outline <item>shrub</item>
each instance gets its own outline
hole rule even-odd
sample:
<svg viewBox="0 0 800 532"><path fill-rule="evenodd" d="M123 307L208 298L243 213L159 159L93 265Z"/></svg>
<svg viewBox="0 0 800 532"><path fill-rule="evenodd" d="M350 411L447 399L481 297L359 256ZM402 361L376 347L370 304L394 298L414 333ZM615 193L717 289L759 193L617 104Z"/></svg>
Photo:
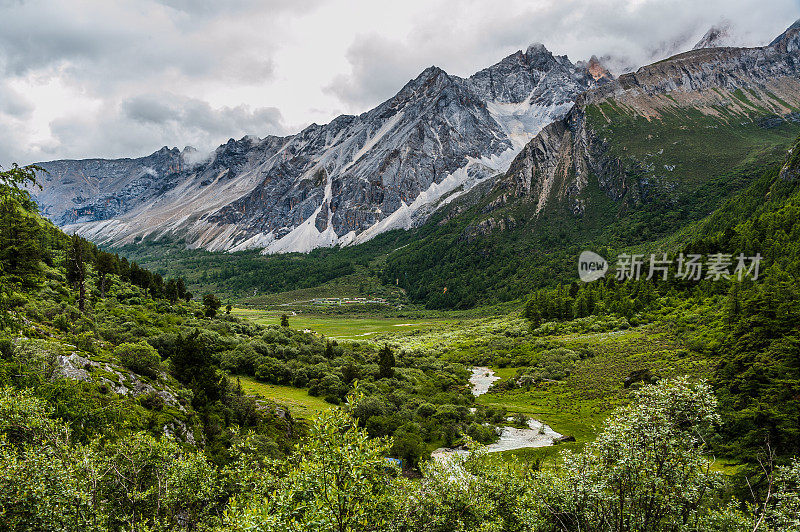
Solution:
<svg viewBox="0 0 800 532"><path fill-rule="evenodd" d="M339 405L341 401L338 396L332 395L325 395L324 400L328 403L335 405Z"/></svg>
<svg viewBox="0 0 800 532"><path fill-rule="evenodd" d="M11 340L7 338L0 338L0 356L4 359L10 359L14 352L14 346Z"/></svg>
<svg viewBox="0 0 800 532"><path fill-rule="evenodd" d="M160 411L165 407L165 402L163 398L158 394L154 392L141 396L139 399L140 404L144 407L150 410Z"/></svg>
<svg viewBox="0 0 800 532"><path fill-rule="evenodd" d="M161 360L157 350L144 341L137 343L125 343L121 344L114 349L114 354L119 360L122 365L139 374L151 377L157 377L160 366Z"/></svg>

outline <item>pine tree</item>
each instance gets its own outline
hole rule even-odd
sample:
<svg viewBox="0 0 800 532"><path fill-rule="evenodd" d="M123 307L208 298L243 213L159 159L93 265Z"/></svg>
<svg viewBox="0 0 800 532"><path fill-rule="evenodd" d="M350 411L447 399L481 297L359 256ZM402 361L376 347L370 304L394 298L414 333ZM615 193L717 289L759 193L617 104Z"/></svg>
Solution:
<svg viewBox="0 0 800 532"><path fill-rule="evenodd" d="M0 261L4 266L4 271L8 274L14 275L28 283L38 277L39 265L42 255L40 240L41 229L33 216L24 210L17 201L10 197L0 197Z"/></svg>
<svg viewBox="0 0 800 532"><path fill-rule="evenodd" d="M179 297L177 283L174 279L169 279L166 283L164 291L165 295L170 302L175 303Z"/></svg>
<svg viewBox="0 0 800 532"><path fill-rule="evenodd" d="M116 273L117 266L115 258L112 254L106 252L100 251L97 257L95 267L97 271L99 279L99 286L101 293L101 297L105 298L105 294L108 280L107 277L110 274Z"/></svg>
<svg viewBox="0 0 800 532"><path fill-rule="evenodd" d="M203 297L204 312L206 317L210 318L214 318L216 316L217 312L221 306L221 302L215 295L211 293L206 293Z"/></svg>
<svg viewBox="0 0 800 532"><path fill-rule="evenodd" d="M185 284L183 278L179 278L175 281L177 293L179 299L186 299L188 300L192 298L190 297L187 298L187 292Z"/></svg>
<svg viewBox="0 0 800 532"><path fill-rule="evenodd" d="M78 304L80 312L85 312L86 289L85 285L87 269L86 267L87 249L86 242L75 233L70 238L69 246L67 250L67 259L66 263L67 279L79 293Z"/></svg>
<svg viewBox="0 0 800 532"><path fill-rule="evenodd" d="M388 344L384 344L384 346L379 353L379 378L391 378L394 373L395 358Z"/></svg>

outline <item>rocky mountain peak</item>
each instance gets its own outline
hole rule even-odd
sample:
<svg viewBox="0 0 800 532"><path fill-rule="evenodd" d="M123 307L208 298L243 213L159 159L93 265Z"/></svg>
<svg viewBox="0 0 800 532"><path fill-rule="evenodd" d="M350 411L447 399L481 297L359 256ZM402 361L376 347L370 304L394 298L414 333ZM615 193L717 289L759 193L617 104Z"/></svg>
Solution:
<svg viewBox="0 0 800 532"><path fill-rule="evenodd" d="M431 88L440 88L441 86L452 82L451 78L444 70L439 67L432 65L423 70L418 76L411 80L392 98L381 106L389 104L393 106L402 105L410 100L414 100L429 94Z"/></svg>
<svg viewBox="0 0 800 532"><path fill-rule="evenodd" d="M769 47L773 48L782 53L790 53L800 50L800 18L774 40L770 43Z"/></svg>
<svg viewBox="0 0 800 532"><path fill-rule="evenodd" d="M529 56L548 55L553 55L549 51L545 46L545 45L539 42L536 42L529 45L526 50L525 55Z"/></svg>
<svg viewBox="0 0 800 532"><path fill-rule="evenodd" d="M719 47L726 34L722 31L710 31L700 49L685 52L643 67L605 84L598 84L578 96L576 103L565 117L548 125L526 145L510 166L510 171L496 181L496 190L503 190L498 205L504 205L514 198L524 198L538 216L548 213L547 206L582 216L587 210L587 187L594 178L606 196L617 202L629 201L635 205L652 192L653 184L660 180L672 187L676 160L681 161L684 155L673 151L670 162L661 166L640 162L652 156L652 152L637 160L634 156L621 155L630 136L642 133L620 132L609 126L621 115L623 120L659 123L657 131L669 131L673 126L661 119L669 115L691 117L696 113L711 121L719 118L721 124L732 117L747 117L765 128L797 122L796 109L800 102L800 66L796 51L800 49L800 23L795 23L768 47ZM795 156L783 169L784 179L797 179ZM591 61L577 65L590 73L599 69ZM737 92L746 95L747 107L743 112ZM748 114L755 109L769 116L767 120ZM614 141L623 148L619 152L612 149ZM615 109L608 117L604 108Z"/></svg>
<svg viewBox="0 0 800 532"><path fill-rule="evenodd" d="M592 55L588 61L580 61L575 65L579 68L583 70L596 82L601 83L613 80L614 77L601 60L596 55Z"/></svg>
<svg viewBox="0 0 800 532"><path fill-rule="evenodd" d="M152 156L161 155L178 155L180 154L180 150L176 147L170 148L169 147L165 145L158 150L152 154Z"/></svg>
<svg viewBox="0 0 800 532"><path fill-rule="evenodd" d="M732 27L732 23L727 20L723 20L718 24L711 27L700 40L695 45L692 49L718 48L723 47L734 46L738 43L734 39Z"/></svg>

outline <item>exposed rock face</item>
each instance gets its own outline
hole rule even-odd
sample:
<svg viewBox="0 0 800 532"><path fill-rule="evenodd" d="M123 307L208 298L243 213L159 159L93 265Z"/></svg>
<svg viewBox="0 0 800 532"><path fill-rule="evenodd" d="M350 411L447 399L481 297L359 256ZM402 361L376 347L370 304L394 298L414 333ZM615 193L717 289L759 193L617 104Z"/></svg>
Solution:
<svg viewBox="0 0 800 532"><path fill-rule="evenodd" d="M165 147L145 158L112 160L92 159L80 161L60 160L41 164L50 172L39 177L43 182L43 189L36 197L45 214L61 225L78 222L112 218L129 210L131 206L156 194L164 177L181 171L184 166L180 151Z"/></svg>
<svg viewBox="0 0 800 532"><path fill-rule="evenodd" d="M66 378L79 381L90 382L94 380L90 372L100 368L107 375L113 375L118 381L113 381L106 377L98 378L97 382L107 385L114 392L121 395L137 397L149 394L159 395L165 403L182 411L186 410L179 402L175 394L167 387L157 389L152 385L139 379L137 375L107 363L96 362L75 353L67 355L59 355L55 357L54 378Z"/></svg>
<svg viewBox="0 0 800 532"><path fill-rule="evenodd" d="M650 120L656 119L676 108L688 108L710 116L718 116L721 107L746 119L749 112L767 110L774 114L769 118L779 123L797 120L795 109L800 107L800 58L797 54L800 44L800 21L768 46L760 48L704 48L685 53L638 70L590 90L578 97L576 105L565 117L547 126L524 148L511 165L507 174L497 181L496 188L503 192L493 203L505 204L512 198L522 198L535 203L535 213L540 214L550 203L563 206L580 216L585 208L580 192L587 186L589 174L596 177L602 190L611 198L617 200L627 197L637 202L644 193L634 178L637 170L611 154L606 142L587 123L586 107L593 105L602 112L602 103L612 101L617 108ZM737 91L746 91L746 97L737 96ZM765 122L761 127L775 127Z"/></svg>
<svg viewBox="0 0 800 532"><path fill-rule="evenodd" d="M58 161L42 164L53 173L37 199L53 220L98 242L130 243L141 237L169 235L184 239L189 246L218 250L264 248L269 252L308 251L316 247L364 241L391 228L408 228L425 220L436 208L492 176L504 172L517 152L546 125L566 115L578 94L612 79L596 60L574 65L565 57L554 56L541 45L533 45L465 79L431 66L405 85L394 97L360 116L341 116L324 126L313 124L292 137L246 138L220 146L208 160L192 164L197 154L165 149L143 159L108 161Z"/></svg>
<svg viewBox="0 0 800 532"><path fill-rule="evenodd" d="M800 30L800 19L794 22L787 30L770 43L769 47L777 47L784 52L797 50L798 42L798 33Z"/></svg>
<svg viewBox="0 0 800 532"><path fill-rule="evenodd" d="M725 20L721 23L710 28L706 34L701 39L693 48L693 50L708 48L713 48L735 46L739 45L733 34L732 25L730 21Z"/></svg>
<svg viewBox="0 0 800 532"><path fill-rule="evenodd" d="M504 231L512 229L517 226L517 221L513 216L508 216L497 219L490 217L479 222L477 224L466 227L460 236L458 241L471 241L481 236L486 236L496 231Z"/></svg>
<svg viewBox="0 0 800 532"><path fill-rule="evenodd" d="M780 178L787 181L792 181L800 178L800 142L796 142L789 151L786 160L783 165L779 174Z"/></svg>

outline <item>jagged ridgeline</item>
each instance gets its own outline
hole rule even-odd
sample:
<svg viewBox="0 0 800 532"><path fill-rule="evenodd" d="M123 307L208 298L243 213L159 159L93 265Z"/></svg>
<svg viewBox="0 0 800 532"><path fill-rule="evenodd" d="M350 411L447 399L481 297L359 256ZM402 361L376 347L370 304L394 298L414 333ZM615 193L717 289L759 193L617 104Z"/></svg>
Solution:
<svg viewBox="0 0 800 532"><path fill-rule="evenodd" d="M424 222L435 208L508 168L510 161L541 128L566 114L579 93L608 81L611 75L595 62L573 64L564 56L554 56L541 45L534 45L466 78L451 75L436 66L427 68L384 103L358 116L343 115L324 125L313 124L293 136L233 139L205 156L193 150L164 149L139 159L60 161L40 163L51 172L37 198L46 216L101 244L127 244L166 236L211 251L254 249L276 252L306 252L316 248L363 242L386 230L416 226Z"/></svg>
<svg viewBox="0 0 800 532"><path fill-rule="evenodd" d="M625 247L647 245L702 219L781 160L800 131L800 77L796 57L800 29L792 28L765 48L716 48L691 51L643 68L581 95L566 117L547 126L521 151L506 174L436 213L411 244L387 257L385 280L399 279L412 299L443 308L469 307L481 301L512 299L535 287L575 279L575 259L583 249L592 248L608 253Z"/></svg>
<svg viewBox="0 0 800 532"><path fill-rule="evenodd" d="M124 252L165 273L186 275L192 286L210 286L233 297L306 288L356 274L404 289L411 301L433 308L461 308L518 298L534 288L574 279L574 259L587 246L606 253L630 246L645 246L702 219L776 163L800 131L800 71L796 57L800 29L794 25L767 46L755 48L698 48L613 79L596 61L574 64L535 45L467 78L454 77L436 68L427 69L388 101L357 117L343 116L324 126L313 125L293 137L232 140L200 161L192 150L164 149L144 159L46 162L52 176L37 199L53 219L103 245L129 244ZM183 253L184 248L313 252L308 256L260 258L256 251L230 256ZM333 244L349 247L314 251Z"/></svg>

